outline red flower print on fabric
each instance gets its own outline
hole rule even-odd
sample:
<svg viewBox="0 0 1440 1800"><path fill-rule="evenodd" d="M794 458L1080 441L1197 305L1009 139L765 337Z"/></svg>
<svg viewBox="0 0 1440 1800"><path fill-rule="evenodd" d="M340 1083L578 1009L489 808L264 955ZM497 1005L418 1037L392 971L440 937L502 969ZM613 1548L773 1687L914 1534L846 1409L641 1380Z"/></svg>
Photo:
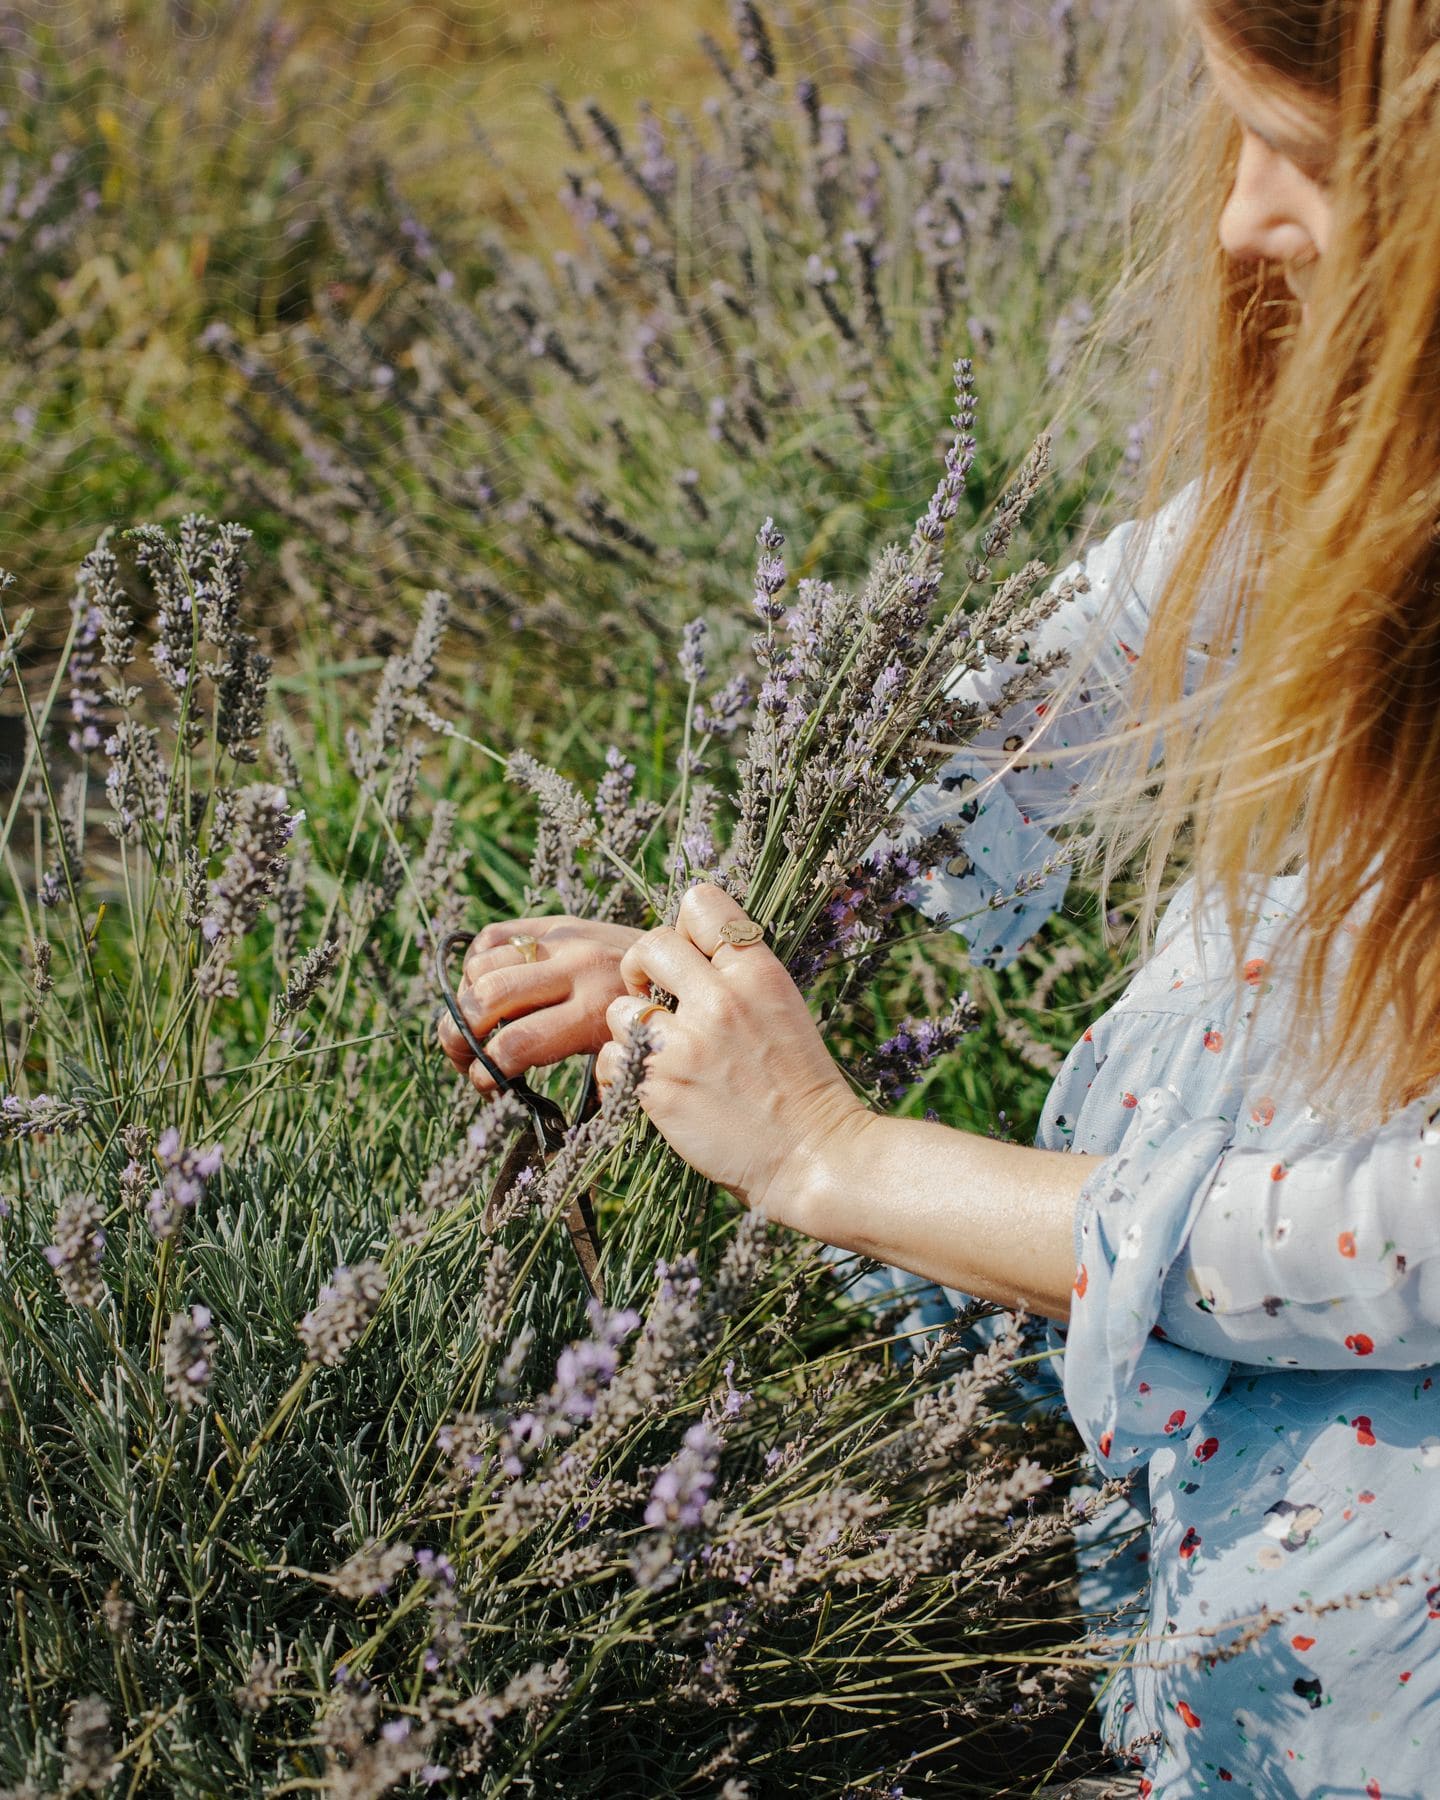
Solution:
<svg viewBox="0 0 1440 1800"><path fill-rule="evenodd" d="M1195 1450L1193 1454L1196 1461L1208 1461L1219 1449L1219 1439L1212 1436L1204 1440Z"/></svg>
<svg viewBox="0 0 1440 1800"><path fill-rule="evenodd" d="M1251 1111L1251 1120L1262 1127L1268 1127L1273 1121L1275 1113L1275 1105L1273 1099L1267 1096L1259 1097Z"/></svg>
<svg viewBox="0 0 1440 1800"><path fill-rule="evenodd" d="M1253 986L1257 985L1264 977L1268 965L1264 958L1255 958L1246 962L1243 971L1243 978L1246 983Z"/></svg>
<svg viewBox="0 0 1440 1800"><path fill-rule="evenodd" d="M1179 1554L1182 1559L1188 1559L1202 1546L1202 1540L1198 1531L1192 1526L1187 1529L1179 1547Z"/></svg>
<svg viewBox="0 0 1440 1800"><path fill-rule="evenodd" d="M1135 1108L1138 1104L1137 1097L1132 1093L1127 1091L1122 1095L1121 1102L1122 1107L1129 1109Z"/></svg>
<svg viewBox="0 0 1440 1800"><path fill-rule="evenodd" d="M1359 1415L1351 1420L1351 1424L1356 1430L1358 1443L1363 1446L1372 1446L1377 1442L1373 1431L1371 1419L1365 1415Z"/></svg>
<svg viewBox="0 0 1440 1800"><path fill-rule="evenodd" d="M1100 1438L1098 1442L1098 1447L1101 1455L1108 1458L1110 1454L1113 1438L1113 1433L1107 1430Z"/></svg>
<svg viewBox="0 0 1440 1800"><path fill-rule="evenodd" d="M1299 1651L1304 1652L1311 1648L1317 1640L1313 1637L1300 1634L1291 1638L1292 1647Z"/></svg>
<svg viewBox="0 0 1440 1800"><path fill-rule="evenodd" d="M1073 1285L1073 1291L1079 1297L1083 1297L1088 1287L1088 1274L1086 1266L1083 1262L1079 1265Z"/></svg>
<svg viewBox="0 0 1440 1800"><path fill-rule="evenodd" d="M1186 1417L1186 1410L1177 1408L1170 1416L1163 1429L1166 1434L1170 1434L1182 1427Z"/></svg>
<svg viewBox="0 0 1440 1800"><path fill-rule="evenodd" d="M1347 1336L1344 1341L1346 1348L1351 1350L1356 1356L1364 1356L1373 1353L1374 1347L1373 1340L1365 1333L1356 1333Z"/></svg>
<svg viewBox="0 0 1440 1800"><path fill-rule="evenodd" d="M1182 1700L1177 1703L1177 1711L1188 1728L1193 1729L1199 1728L1202 1722L1200 1717L1195 1713L1188 1703Z"/></svg>
<svg viewBox="0 0 1440 1800"><path fill-rule="evenodd" d="M1347 1230L1340 1233L1337 1242L1340 1256L1353 1259L1356 1255L1356 1242L1353 1232Z"/></svg>
<svg viewBox="0 0 1440 1800"><path fill-rule="evenodd" d="M1205 1050L1213 1052L1218 1052L1223 1048L1224 1040L1223 1034L1214 1030L1208 1030L1204 1033L1203 1042Z"/></svg>
<svg viewBox="0 0 1440 1800"><path fill-rule="evenodd" d="M1286 1177L1287 1171L1283 1163L1278 1163L1272 1167L1270 1174L1270 1180L1278 1182Z"/></svg>

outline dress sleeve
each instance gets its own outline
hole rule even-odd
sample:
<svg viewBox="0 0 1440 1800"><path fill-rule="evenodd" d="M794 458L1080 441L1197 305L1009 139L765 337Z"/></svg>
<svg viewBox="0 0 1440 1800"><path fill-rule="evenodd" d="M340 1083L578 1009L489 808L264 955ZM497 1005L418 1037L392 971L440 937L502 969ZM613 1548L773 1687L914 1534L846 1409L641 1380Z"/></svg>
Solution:
<svg viewBox="0 0 1440 1800"><path fill-rule="evenodd" d="M1340 1137L1286 1161L1257 1148L1230 1146L1219 1156L1192 1229L1167 1275L1159 1321L1169 1341L1239 1362L1269 1367L1414 1369L1440 1362L1440 1110L1434 1096L1414 1102L1374 1131Z"/></svg>
<svg viewBox="0 0 1440 1800"><path fill-rule="evenodd" d="M902 817L920 836L945 823L967 822L960 855L917 878L906 896L925 916L951 920L969 943L975 963L1003 969L1063 901L1070 877L1067 869L1056 870L1031 892L995 909L993 896L1013 893L1022 876L1035 874L1059 846L1044 828L1063 819L1084 784L1087 764L1069 759L1060 767L1034 755L1011 769L977 801L970 797L980 782L1007 757L1017 733L1029 734L1046 711L1043 695L1016 703L940 768L905 804ZM1064 647L1073 653L1100 642L1090 653L1086 679L1066 708L1051 718L1044 734L1058 746L1079 746L1113 729L1120 715L1129 672L1144 640L1151 606L1197 490L1193 482L1166 504L1147 533L1133 520L1119 526L1056 576L1051 590L1084 575L1089 584L1039 626L1013 660L994 660L978 671L962 670L948 692L989 707L1024 664Z"/></svg>
<svg viewBox="0 0 1440 1800"><path fill-rule="evenodd" d="M1440 1362L1440 1116L1434 1100L1415 1102L1377 1130L1319 1144L1289 1161L1233 1143L1233 1123L1221 1115L1192 1117L1173 1088L1153 1088L1139 1098L1127 1135L1081 1190L1076 1215L1077 1270L1063 1346L1066 1405L1103 1469L1115 1474L1198 1422L1235 1363L1275 1369L1424 1368Z"/></svg>

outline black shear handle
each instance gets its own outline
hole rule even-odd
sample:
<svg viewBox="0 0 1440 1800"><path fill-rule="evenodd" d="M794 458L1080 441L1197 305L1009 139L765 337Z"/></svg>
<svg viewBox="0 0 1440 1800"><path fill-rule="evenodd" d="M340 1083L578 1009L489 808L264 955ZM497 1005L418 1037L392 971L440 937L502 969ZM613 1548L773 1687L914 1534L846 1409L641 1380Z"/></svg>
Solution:
<svg viewBox="0 0 1440 1800"><path fill-rule="evenodd" d="M565 1130L565 1122L554 1102L532 1089L522 1076L507 1076L486 1052L465 1019L449 979L447 967L448 959L458 948L469 948L475 934L459 931L448 934L436 944L434 972L443 1003L470 1051L501 1091L512 1094L530 1109L541 1145L548 1151L557 1148ZM597 1109L598 1097L594 1072L596 1057L592 1054L588 1059L579 1117L588 1117Z"/></svg>
<svg viewBox="0 0 1440 1800"><path fill-rule="evenodd" d="M528 1088L522 1078L505 1075L487 1054L465 1019L449 980L447 965L449 958L457 948L470 946L474 933L453 932L438 941L435 952L434 973L442 1000L453 1022L473 1055L502 1091L513 1092Z"/></svg>

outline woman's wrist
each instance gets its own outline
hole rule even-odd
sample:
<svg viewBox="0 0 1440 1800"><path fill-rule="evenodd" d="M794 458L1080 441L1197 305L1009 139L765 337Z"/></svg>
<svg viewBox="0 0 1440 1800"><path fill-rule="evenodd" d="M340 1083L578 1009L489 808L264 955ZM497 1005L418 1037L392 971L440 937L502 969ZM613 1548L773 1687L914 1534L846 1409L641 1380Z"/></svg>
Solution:
<svg viewBox="0 0 1440 1800"><path fill-rule="evenodd" d="M826 1242L835 1242L828 1232L839 1228L846 1202L863 1180L859 1173L867 1160L870 1129L888 1122L851 1095L849 1106L838 1108L823 1127L798 1138L785 1161L762 1194L747 1198L747 1204L761 1206L771 1221Z"/></svg>
<svg viewBox="0 0 1440 1800"><path fill-rule="evenodd" d="M1079 1193L1104 1158L1080 1153L1043 1150L993 1139L936 1123L877 1114L858 1105L825 1138L798 1144L766 1213L783 1224L841 1249L857 1252L1002 1305L1067 1322L1075 1273L1074 1222Z"/></svg>

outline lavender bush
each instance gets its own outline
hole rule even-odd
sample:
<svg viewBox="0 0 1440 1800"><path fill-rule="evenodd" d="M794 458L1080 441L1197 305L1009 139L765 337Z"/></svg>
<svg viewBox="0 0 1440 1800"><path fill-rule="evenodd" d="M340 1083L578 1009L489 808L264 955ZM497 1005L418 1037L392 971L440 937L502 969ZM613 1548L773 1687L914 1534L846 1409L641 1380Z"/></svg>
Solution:
<svg viewBox="0 0 1440 1800"><path fill-rule="evenodd" d="M485 745L449 716L437 671L449 597L435 589L356 720L325 676L281 690L246 621L246 532L199 517L103 538L80 570L66 655L49 686L14 680L22 619L6 604L0 670L28 722L27 764L3 824L14 933L2 952L0 1545L13 1585L0 1643L6 1688L0 1775L16 1792L505 1793L1025 1792L1072 1738L1088 1648L1068 1625L1069 1478L1080 1446L1063 1421L1026 1416L1009 1377L1039 1353L1023 1320L979 1343L980 1307L901 1357L883 1318L847 1305L831 1264L723 1203L658 1141L633 1099L644 1037L600 1110L543 1169L497 1183L522 1116L441 1076L420 953L461 918L467 845L492 887L505 876L500 764L539 804L530 868L514 898L640 921L668 917L695 876L723 880L763 922L836 1040L869 1049L852 1071L881 1104L974 1024L953 996L934 1024L870 1030L864 983L908 929L901 896L934 841L868 854L910 785L980 722L946 693L954 669L1012 641L1067 596L1034 597L1039 565L1000 581L1012 534L1045 469L1041 443L1000 503L956 590L942 597L942 552L975 469L973 375L961 362L943 478L907 542L886 546L857 590L791 574L773 521L759 529L752 607L722 668L698 623L677 636L685 715L653 795L617 748L592 799L542 758ZM590 1305L556 1227L577 1189L594 1184L603 1215L606 1306ZM430 797L426 760L465 752L470 774ZM148 667L137 652L139 604L156 620ZM1037 660L1005 696L1019 701L1052 671Z"/></svg>
<svg viewBox="0 0 1440 1800"><path fill-rule="evenodd" d="M934 371L965 345L1032 373L994 396L987 452L990 482L1019 459L1036 389L1064 369L1126 215L1129 176L1116 152L1118 125L1158 83L1168 42L1163 15L1122 3L1037 5L911 0L879 31L868 7L799 16L731 0L729 45L703 34L715 85L696 110L642 108L628 132L595 99L551 96L562 135L567 242L481 221L407 197L404 175L389 164L361 168L323 202L340 270L315 296L314 314L260 344L217 319L200 341L232 371L248 454L228 470L198 451L226 503L264 515L289 537L291 580L364 632L376 583L428 573L455 594L457 623L491 641L511 626L547 635L547 669L567 671L636 633L667 640L685 610L722 602L725 569L752 529L757 495L784 495L787 534L842 578L858 578L934 459L929 407ZM1144 398L1120 382L1069 429L1063 461L1093 487L1120 465ZM1041 502L1053 519L1078 503L1069 486Z"/></svg>
<svg viewBox="0 0 1440 1800"><path fill-rule="evenodd" d="M708 88L621 121L593 95L555 90L551 156L512 167L479 131L445 159L468 176L441 182L435 151L406 148L403 83L370 80L358 42L303 39L264 9L233 9L188 32L136 9L72 12L43 33L19 15L8 23L22 193L51 185L56 238L25 290L21 444L0 476L0 505L27 526L20 544L40 596L106 518L206 509L245 521L274 553L258 571L268 602L308 635L324 615L361 645L389 653L396 596L449 591L456 646L520 668L539 692L599 667L618 687L628 682L632 642L653 658L694 610L725 609L725 576L768 508L806 569L821 556L835 579L859 579L937 457L931 401L936 370L972 347L1014 374L992 397L982 475L992 486L1017 464L1036 426L1034 398L1066 366L1126 229L1132 174L1121 129L1156 87L1167 45L1163 11L1126 0L907 0L899 7L720 4L700 12ZM1056 446L1058 478L1039 500L1046 529L1066 525L1143 453L1144 372L1110 369ZM154 147L173 130L191 151L169 160ZM73 170L57 187L48 169L56 154ZM190 236L160 236L163 220L184 220ZM75 142L76 118L100 123Z"/></svg>

